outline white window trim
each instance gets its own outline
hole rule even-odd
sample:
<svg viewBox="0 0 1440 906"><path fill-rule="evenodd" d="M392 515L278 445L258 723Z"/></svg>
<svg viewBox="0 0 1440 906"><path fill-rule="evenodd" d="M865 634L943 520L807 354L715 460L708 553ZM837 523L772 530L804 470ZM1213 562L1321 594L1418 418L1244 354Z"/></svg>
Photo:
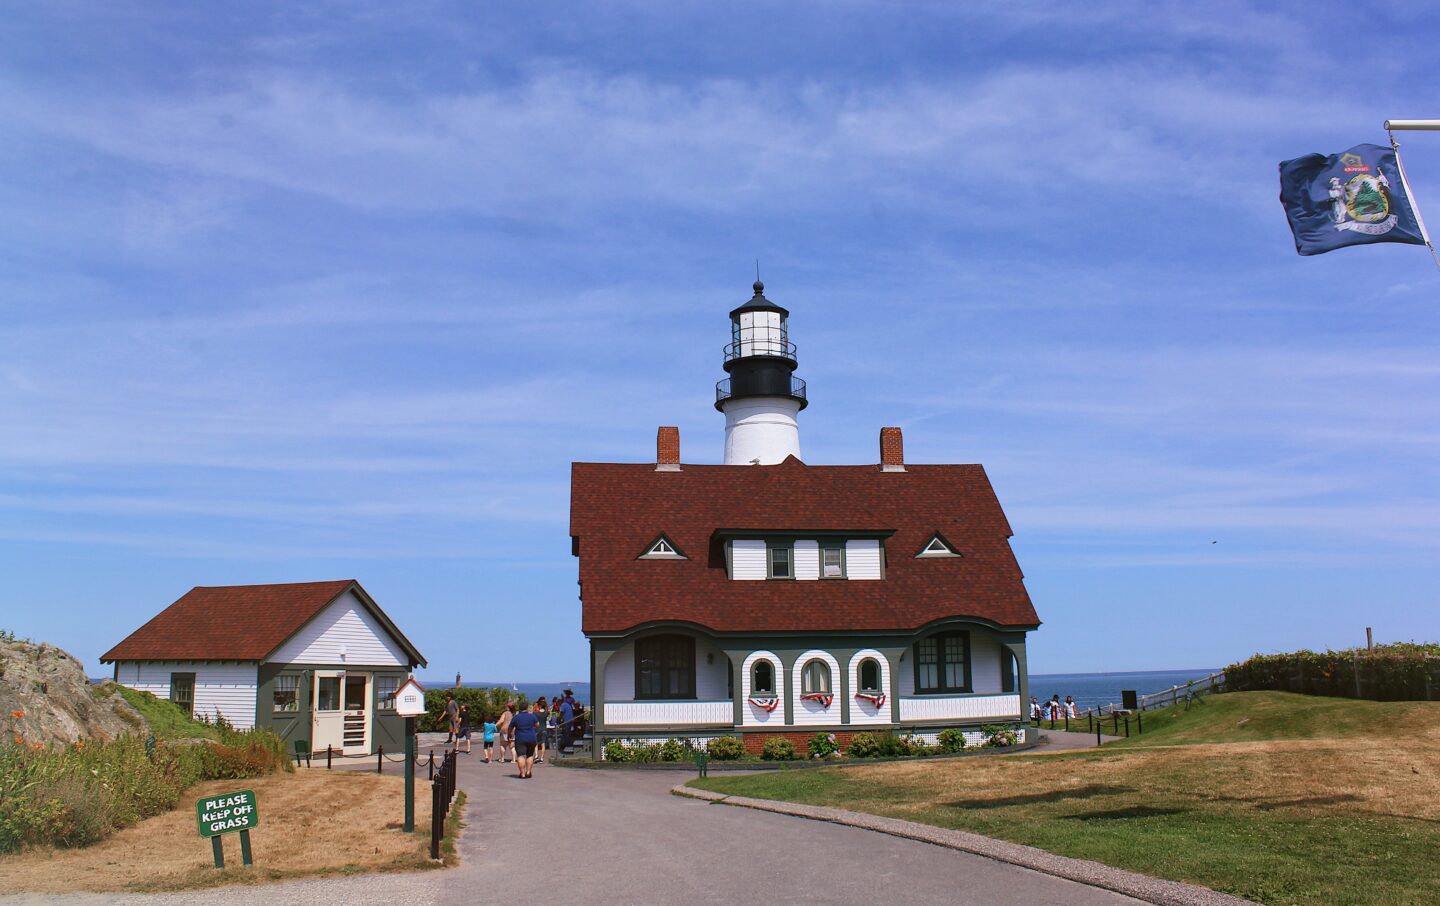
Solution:
<svg viewBox="0 0 1440 906"><path fill-rule="evenodd" d="M962 555L953 550L949 545L937 532L926 543L916 558L956 558ZM933 546L938 544L942 550L932 550Z"/></svg>
<svg viewBox="0 0 1440 906"><path fill-rule="evenodd" d="M675 544L666 535L662 534L652 542L645 552L637 559L651 559L684 560L688 558L681 554ZM670 549L666 551L658 550L662 545Z"/></svg>

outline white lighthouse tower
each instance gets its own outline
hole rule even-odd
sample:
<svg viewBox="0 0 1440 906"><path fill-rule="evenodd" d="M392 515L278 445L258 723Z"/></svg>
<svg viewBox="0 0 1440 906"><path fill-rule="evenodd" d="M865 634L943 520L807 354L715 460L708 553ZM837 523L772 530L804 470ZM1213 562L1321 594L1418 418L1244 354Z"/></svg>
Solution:
<svg viewBox="0 0 1440 906"><path fill-rule="evenodd" d="M716 408L726 416L725 465L776 464L791 455L800 456L797 415L807 404L805 382L793 375L797 366L796 346L788 341L788 312L763 296L764 284L756 280L752 299L731 312L732 341L725 349L724 369L730 376L716 384Z"/></svg>

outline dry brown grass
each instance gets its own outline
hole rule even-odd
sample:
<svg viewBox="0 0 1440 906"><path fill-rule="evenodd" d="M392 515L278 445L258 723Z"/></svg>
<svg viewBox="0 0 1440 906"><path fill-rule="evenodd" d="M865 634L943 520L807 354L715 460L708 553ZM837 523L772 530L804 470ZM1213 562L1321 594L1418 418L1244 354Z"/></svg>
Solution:
<svg viewBox="0 0 1440 906"><path fill-rule="evenodd" d="M429 795L418 795L425 784L416 784L416 834L403 833L403 779L355 771L301 770L293 774L278 774L252 780L206 782L189 791L179 808L124 830L91 847L73 850L40 848L0 858L0 894L171 890L228 883L264 881L298 876L428 868ZM198 835L194 801L205 796L247 788L256 791L261 825L251 832L255 867L242 870L239 838L236 834L225 835L226 871L214 870L210 842Z"/></svg>

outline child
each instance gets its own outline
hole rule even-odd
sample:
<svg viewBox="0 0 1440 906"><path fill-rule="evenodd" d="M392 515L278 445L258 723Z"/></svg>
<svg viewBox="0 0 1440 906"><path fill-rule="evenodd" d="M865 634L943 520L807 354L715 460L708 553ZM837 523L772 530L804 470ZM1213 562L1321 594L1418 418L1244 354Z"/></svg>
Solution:
<svg viewBox="0 0 1440 906"><path fill-rule="evenodd" d="M497 731L497 726L495 722L490 720L484 720L482 728L482 739L483 745L484 763L488 764L492 761L494 744Z"/></svg>
<svg viewBox="0 0 1440 906"><path fill-rule="evenodd" d="M460 751L464 754L471 754L471 731L469 710L467 705L461 704L459 711L459 720L457 732L457 744L463 742L464 748Z"/></svg>

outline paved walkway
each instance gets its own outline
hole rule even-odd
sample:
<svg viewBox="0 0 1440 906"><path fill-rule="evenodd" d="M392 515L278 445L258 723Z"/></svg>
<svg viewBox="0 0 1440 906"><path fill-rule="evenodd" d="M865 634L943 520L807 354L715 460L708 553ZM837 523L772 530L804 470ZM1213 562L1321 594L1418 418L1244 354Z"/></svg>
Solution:
<svg viewBox="0 0 1440 906"><path fill-rule="evenodd" d="M260 888L240 887L168 895L0 898L2 903L131 904L219 904L237 906L262 900L271 904L429 904L581 897L619 904L778 902L870 904L893 901L1030 906L1133 904L1141 901L986 858L862 829L749 809L733 808L670 795L670 788L684 776L671 772L620 772L538 766L533 780L518 780L511 765L483 764L473 755L461 757L461 784L469 796L467 827L460 841L461 867L442 871L289 882ZM553 865L575 886L563 896L545 888L555 878Z"/></svg>

